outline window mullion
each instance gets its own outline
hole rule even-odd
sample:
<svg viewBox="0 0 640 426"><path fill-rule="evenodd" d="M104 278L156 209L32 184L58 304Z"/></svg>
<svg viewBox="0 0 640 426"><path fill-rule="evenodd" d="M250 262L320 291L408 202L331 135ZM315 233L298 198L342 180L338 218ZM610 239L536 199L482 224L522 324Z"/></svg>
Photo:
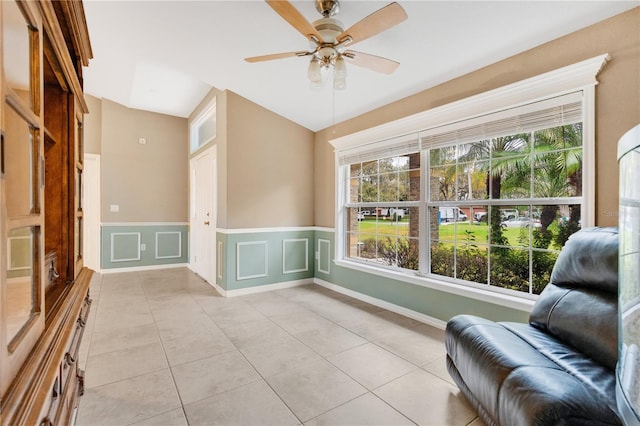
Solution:
<svg viewBox="0 0 640 426"><path fill-rule="evenodd" d="M427 274L430 270L430 252L429 248L432 242L427 223L430 219L428 214L427 201L430 196L427 182L430 178L429 163L429 149L423 149L420 153L420 194L419 217L419 265L418 269L420 274Z"/></svg>

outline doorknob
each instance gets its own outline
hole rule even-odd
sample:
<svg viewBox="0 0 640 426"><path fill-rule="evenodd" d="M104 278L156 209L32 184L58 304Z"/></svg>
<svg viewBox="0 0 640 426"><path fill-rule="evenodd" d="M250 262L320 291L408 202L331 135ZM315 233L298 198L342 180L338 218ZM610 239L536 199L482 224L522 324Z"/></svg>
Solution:
<svg viewBox="0 0 640 426"><path fill-rule="evenodd" d="M209 221L205 221L204 224L205 225L209 226L210 222Z"/></svg>

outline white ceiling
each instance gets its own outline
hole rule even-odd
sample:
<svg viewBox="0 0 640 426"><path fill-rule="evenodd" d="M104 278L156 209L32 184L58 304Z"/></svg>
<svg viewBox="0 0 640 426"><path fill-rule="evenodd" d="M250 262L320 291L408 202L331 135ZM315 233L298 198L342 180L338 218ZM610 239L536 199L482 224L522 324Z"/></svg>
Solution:
<svg viewBox="0 0 640 426"><path fill-rule="evenodd" d="M245 57L308 49L308 41L262 1L115 1L83 0L94 56L84 74L85 91L90 95L111 100L129 107L183 117L187 117L212 87L222 90L230 90L311 130L316 131L434 86L582 28L640 5L640 0L610 1L453 1L399 1L409 16L408 20L378 35L353 46L355 50L400 61L400 67L390 76L348 64L347 90L334 92L330 84L320 90L311 90L307 78L308 58L296 57L252 64L244 61ZM338 17L346 28L385 5L390 1L342 0ZM312 1L293 1L294 6L311 22L319 18Z"/></svg>

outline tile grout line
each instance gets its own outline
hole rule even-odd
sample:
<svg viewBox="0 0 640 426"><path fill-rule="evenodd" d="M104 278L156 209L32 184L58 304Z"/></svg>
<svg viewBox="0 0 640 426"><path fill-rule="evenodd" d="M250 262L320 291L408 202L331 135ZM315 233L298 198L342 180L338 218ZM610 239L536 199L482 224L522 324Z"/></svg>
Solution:
<svg viewBox="0 0 640 426"><path fill-rule="evenodd" d="M163 340L161 337L158 329L155 315L149 304L149 300L146 289L141 283L146 302L150 312L153 319L153 323L156 334L160 343L167 366L174 388L176 395L177 395L181 410L187 425L189 425L189 421L185 410L183 401L179 391L177 385L172 368L167 355ZM159 415L170 412L175 409L172 409L162 413L158 413L148 418L142 420L148 420ZM140 419L135 422L141 421Z"/></svg>
<svg viewBox="0 0 640 426"><path fill-rule="evenodd" d="M301 426L304 423L293 410L280 395L271 385L268 381L245 355L237 345L230 339L226 331L222 328L220 328L214 318L211 317L207 311L204 311L207 316L214 322L225 336L229 340L236 350L251 367L256 373L260 378L265 385L269 387L274 394L298 421ZM281 328L278 324L273 323L267 316L264 317L270 321L270 322ZM250 303L249 305L254 309L255 309ZM242 387L241 385L234 390ZM230 389L226 392L233 390L234 389ZM285 329L284 331L288 333ZM249 385L247 384L242 386Z"/></svg>

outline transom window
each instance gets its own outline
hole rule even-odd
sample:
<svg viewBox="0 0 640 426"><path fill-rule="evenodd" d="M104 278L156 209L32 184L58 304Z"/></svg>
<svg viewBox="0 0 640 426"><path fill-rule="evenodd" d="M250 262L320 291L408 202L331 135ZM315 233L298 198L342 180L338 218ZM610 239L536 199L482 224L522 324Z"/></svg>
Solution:
<svg viewBox="0 0 640 426"><path fill-rule="evenodd" d="M193 153L197 151L202 147L216 138L217 131L216 106L216 98L214 98L210 104L192 121L190 128L190 152Z"/></svg>
<svg viewBox="0 0 640 426"><path fill-rule="evenodd" d="M371 271L389 269L419 280L456 284L527 297L539 294L549 281L551 271L559 252L569 236L584 226L592 226L593 208L593 192L586 191L593 176L593 85L482 113L476 101L470 108L458 104L459 116L434 111L423 121L431 126L396 137L348 145L340 150L340 142L336 142L338 175L337 238L337 262L342 266L350 266L345 261L372 267ZM462 115L467 110L477 111L472 115Z"/></svg>

